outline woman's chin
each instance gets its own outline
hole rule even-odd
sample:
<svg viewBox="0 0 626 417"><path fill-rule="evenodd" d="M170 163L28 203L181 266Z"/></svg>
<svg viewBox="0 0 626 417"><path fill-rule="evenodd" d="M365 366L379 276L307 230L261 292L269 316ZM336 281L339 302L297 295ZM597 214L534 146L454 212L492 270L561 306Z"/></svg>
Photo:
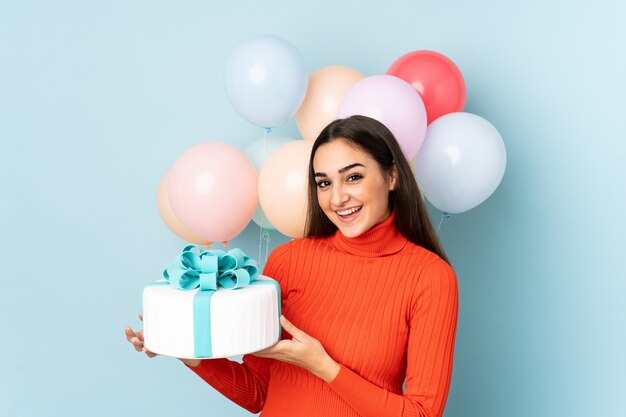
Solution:
<svg viewBox="0 0 626 417"><path fill-rule="evenodd" d="M341 225L342 224L338 225L337 226L340 231L345 237L352 238L356 237L362 234L364 231L358 224L350 225L351 226Z"/></svg>
<svg viewBox="0 0 626 417"><path fill-rule="evenodd" d="M343 231L341 231L344 236L349 238L353 238L358 237L361 233L361 232Z"/></svg>

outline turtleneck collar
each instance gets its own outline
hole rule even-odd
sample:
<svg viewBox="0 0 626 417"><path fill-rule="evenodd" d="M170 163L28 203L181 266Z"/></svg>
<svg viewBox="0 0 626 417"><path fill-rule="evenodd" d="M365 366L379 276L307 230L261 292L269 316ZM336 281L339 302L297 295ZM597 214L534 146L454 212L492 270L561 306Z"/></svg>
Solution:
<svg viewBox="0 0 626 417"><path fill-rule="evenodd" d="M371 228L360 235L352 238L346 237L338 229L330 239L334 246L343 251L357 256L370 257L377 257L391 255L396 253L403 249L408 240L400 233L395 224L395 211L392 211L389 217L380 223L375 225Z"/></svg>

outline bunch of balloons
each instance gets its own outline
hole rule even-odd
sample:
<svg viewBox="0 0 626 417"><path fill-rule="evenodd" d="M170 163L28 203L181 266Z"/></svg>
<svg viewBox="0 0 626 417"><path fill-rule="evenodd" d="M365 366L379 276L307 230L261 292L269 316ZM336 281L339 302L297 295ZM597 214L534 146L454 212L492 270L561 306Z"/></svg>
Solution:
<svg viewBox="0 0 626 417"><path fill-rule="evenodd" d="M355 69L344 66L328 66L307 75L303 57L294 46L284 39L270 34L246 39L232 51L225 68L225 89L231 104L248 122L265 129L265 134L242 151L230 145L218 142L209 142L196 145L182 154L162 179L157 194L159 212L167 226L180 237L191 242L203 244L231 239L242 231L251 219L266 231L275 229L290 237L303 237L307 205L308 160L313 142L324 127L333 120L359 114L371 117L386 125L397 139L407 159L413 161L414 172L421 189L430 202L445 213L461 213L479 205L493 193L502 179L506 164L506 151L500 134L486 119L463 111L466 97L465 82L459 69L449 58L437 52L424 50L411 52L394 61L385 74L366 77ZM294 116L303 139L270 137L271 129L282 124Z"/></svg>

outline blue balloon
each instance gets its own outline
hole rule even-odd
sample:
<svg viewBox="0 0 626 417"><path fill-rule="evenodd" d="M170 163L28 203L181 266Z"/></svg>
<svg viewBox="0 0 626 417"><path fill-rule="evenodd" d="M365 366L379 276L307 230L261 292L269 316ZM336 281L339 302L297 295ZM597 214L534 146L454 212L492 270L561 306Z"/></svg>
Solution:
<svg viewBox="0 0 626 417"><path fill-rule="evenodd" d="M308 76L303 58L297 49L290 43L284 39L273 35L260 35L248 39L237 45L231 53L228 59L225 70L225 85L226 93L233 107L249 122L260 127L269 128L275 127L284 123L293 116L300 106L305 96L308 82Z"/></svg>

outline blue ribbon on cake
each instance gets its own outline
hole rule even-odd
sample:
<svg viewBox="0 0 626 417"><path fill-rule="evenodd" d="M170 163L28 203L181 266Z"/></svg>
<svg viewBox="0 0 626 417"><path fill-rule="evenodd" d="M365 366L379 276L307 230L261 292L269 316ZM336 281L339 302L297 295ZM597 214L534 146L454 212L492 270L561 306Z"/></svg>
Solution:
<svg viewBox="0 0 626 417"><path fill-rule="evenodd" d="M260 275L257 261L246 256L240 248L234 248L226 252L218 249L214 250L202 250L196 245L188 245L174 259L163 272L163 276L167 282L157 282L153 284L168 284L177 289L186 291L199 289L193 300L194 332L194 353L197 358L212 357L210 306L210 298L219 287L230 290L242 288L251 285L275 285L278 298L278 313L280 317L280 288L277 282L273 280L255 280Z"/></svg>

